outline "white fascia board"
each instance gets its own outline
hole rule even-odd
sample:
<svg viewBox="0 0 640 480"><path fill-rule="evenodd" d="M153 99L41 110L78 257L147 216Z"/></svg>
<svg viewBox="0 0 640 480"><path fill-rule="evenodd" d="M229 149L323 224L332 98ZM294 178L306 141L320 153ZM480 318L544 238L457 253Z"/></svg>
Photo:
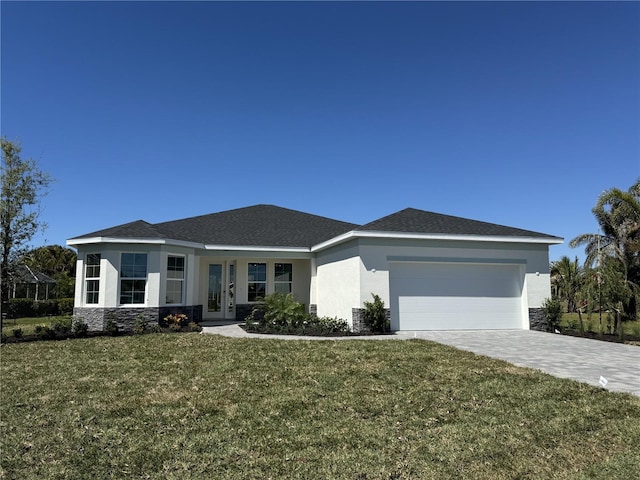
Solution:
<svg viewBox="0 0 640 480"><path fill-rule="evenodd" d="M198 243L169 239L147 238L127 238L105 237L88 237L90 238L73 239L67 240L65 244L72 246L104 243L113 244L141 244L164 245L183 246L193 248L203 248L203 245Z"/></svg>
<svg viewBox="0 0 640 480"><path fill-rule="evenodd" d="M562 244L565 239L557 237L498 236L438 234L391 232L379 231L359 231L355 230L333 238L322 243L316 245L311 248L312 253L347 241L354 238L368 238L401 239L437 240L456 241L491 242L510 243L547 244Z"/></svg>
<svg viewBox="0 0 640 480"><path fill-rule="evenodd" d="M269 252L278 252L301 253L309 253L311 249L304 247L284 247L280 246L276 247L268 246L249 246L227 245L204 245L204 250L237 251L246 251Z"/></svg>
<svg viewBox="0 0 640 480"><path fill-rule="evenodd" d="M311 247L310 251L313 252L319 251L324 249L347 241L352 239L356 237L356 231L350 231L325 241L319 244L315 245Z"/></svg>

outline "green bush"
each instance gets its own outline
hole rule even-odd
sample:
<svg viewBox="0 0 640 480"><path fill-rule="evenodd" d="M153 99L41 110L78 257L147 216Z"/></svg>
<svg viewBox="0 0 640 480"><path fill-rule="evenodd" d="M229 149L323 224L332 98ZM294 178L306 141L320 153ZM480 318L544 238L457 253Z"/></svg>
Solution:
<svg viewBox="0 0 640 480"><path fill-rule="evenodd" d="M140 314L136 316L133 326L133 333L137 335L142 334L147 330L147 322L143 314Z"/></svg>
<svg viewBox="0 0 640 480"><path fill-rule="evenodd" d="M120 330L116 321L112 318L108 318L105 324L105 331L108 335L112 336L116 336L118 335Z"/></svg>
<svg viewBox="0 0 640 480"><path fill-rule="evenodd" d="M88 324L81 318L77 317L73 319L71 331L75 337L83 337L87 336L88 330Z"/></svg>
<svg viewBox="0 0 640 480"><path fill-rule="evenodd" d="M349 333L349 324L344 320L307 314L304 305L296 300L293 294L275 293L265 297L264 301L254 307L251 313L246 319L245 329L250 332L261 333L307 335L322 336Z"/></svg>
<svg viewBox="0 0 640 480"><path fill-rule="evenodd" d="M59 315L72 315L74 306L74 298L61 298L57 300Z"/></svg>
<svg viewBox="0 0 640 480"><path fill-rule="evenodd" d="M162 333L162 327L158 324L154 324L148 329L150 333Z"/></svg>
<svg viewBox="0 0 640 480"><path fill-rule="evenodd" d="M191 323L190 321L187 327L188 331L193 332L201 332L202 330L202 326L201 326L195 322L192 321Z"/></svg>
<svg viewBox="0 0 640 480"><path fill-rule="evenodd" d="M547 322L547 327L549 332L555 332L558 328L560 324L563 314L563 310L561 302L557 299L553 298L548 298L543 301L542 307L544 316Z"/></svg>
<svg viewBox="0 0 640 480"><path fill-rule="evenodd" d="M41 300L37 301L34 301L33 304L35 315L39 317L44 316L50 316L59 314L58 304L56 300Z"/></svg>
<svg viewBox="0 0 640 480"><path fill-rule="evenodd" d="M56 338L56 334L50 327L41 325L36 325L34 331L37 337L42 340L48 340Z"/></svg>
<svg viewBox="0 0 640 480"><path fill-rule="evenodd" d="M55 319L51 322L51 329L59 336L64 336L70 334L72 330L72 323L73 321L71 317L67 317L63 318L59 318Z"/></svg>
<svg viewBox="0 0 640 480"><path fill-rule="evenodd" d="M382 333L387 332L391 329L388 321L384 303L380 296L372 292L373 302L365 301L364 304L364 319L365 323L370 329L372 333Z"/></svg>
<svg viewBox="0 0 640 480"><path fill-rule="evenodd" d="M7 305L7 317L12 318L31 317L35 316L34 301L28 298L13 298L8 300Z"/></svg>
<svg viewBox="0 0 640 480"><path fill-rule="evenodd" d="M14 338L21 338L23 335L23 330L20 328L16 328L12 330L12 334Z"/></svg>

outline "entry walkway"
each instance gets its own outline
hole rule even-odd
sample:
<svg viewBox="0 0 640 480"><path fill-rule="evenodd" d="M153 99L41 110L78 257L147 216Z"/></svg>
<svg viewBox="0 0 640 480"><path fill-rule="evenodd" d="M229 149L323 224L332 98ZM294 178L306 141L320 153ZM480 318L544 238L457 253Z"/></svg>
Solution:
<svg viewBox="0 0 640 480"><path fill-rule="evenodd" d="M375 340L402 340L414 338L430 340L474 353L504 360L516 365L536 369L558 377L571 379L598 386L602 376L607 382L605 388L612 391L625 392L640 396L640 347L534 331L518 330L431 331L402 331L390 335L351 337L305 337L282 335L249 334L238 325L205 326L203 332L231 337L274 338L290 340L298 339L311 340L348 340L352 339Z"/></svg>

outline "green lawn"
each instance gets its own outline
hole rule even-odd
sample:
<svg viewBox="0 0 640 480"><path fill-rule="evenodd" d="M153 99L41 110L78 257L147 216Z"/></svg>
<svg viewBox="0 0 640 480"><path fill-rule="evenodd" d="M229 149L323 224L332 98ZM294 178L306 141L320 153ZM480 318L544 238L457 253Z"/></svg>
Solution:
<svg viewBox="0 0 640 480"><path fill-rule="evenodd" d="M0 349L1 392L0 421L1 478L37 479L46 478L73 479L99 478L200 479L218 478L385 479L637 478L640 470L640 397L610 392L425 341L292 341L237 339L195 334L154 334L142 336L112 337L3 345Z"/></svg>
<svg viewBox="0 0 640 480"><path fill-rule="evenodd" d="M598 313L582 314L584 328L586 332L600 333L600 317ZM561 323L561 328L575 331L579 331L579 317L578 313L569 313L563 312ZM628 321L622 323L625 337L634 338L640 338L640 320ZM602 315L602 334L613 334L613 319L608 317L608 315L605 311Z"/></svg>
<svg viewBox="0 0 640 480"><path fill-rule="evenodd" d="M13 336L13 330L18 329L22 330L23 335L27 335L33 333L37 325L46 326L50 326L53 320L58 319L68 318L70 317L56 316L50 316L48 317L25 317L17 319L7 319L3 321L2 329L2 333L9 337Z"/></svg>

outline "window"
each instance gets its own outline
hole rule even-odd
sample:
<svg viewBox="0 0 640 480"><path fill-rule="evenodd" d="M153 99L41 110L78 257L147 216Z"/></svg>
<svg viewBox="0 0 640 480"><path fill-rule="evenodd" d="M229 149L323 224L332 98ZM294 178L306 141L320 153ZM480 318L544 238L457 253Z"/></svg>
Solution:
<svg viewBox="0 0 640 480"><path fill-rule="evenodd" d="M99 296L99 288L100 266L101 254L88 254L85 263L85 278L86 304L97 304Z"/></svg>
<svg viewBox="0 0 640 480"><path fill-rule="evenodd" d="M291 293L292 289L292 264L288 263L276 263L274 270L274 288L275 292L287 293Z"/></svg>
<svg viewBox="0 0 640 480"><path fill-rule="evenodd" d="M266 293L266 263L248 263L248 301L253 302L257 301L264 297Z"/></svg>
<svg viewBox="0 0 640 480"><path fill-rule="evenodd" d="M120 279L120 304L140 304L145 302L145 294L147 274L147 254L135 253L123 253L121 256Z"/></svg>
<svg viewBox="0 0 640 480"><path fill-rule="evenodd" d="M169 255L167 263L166 304L179 304L183 302L184 267L184 257L170 256Z"/></svg>

